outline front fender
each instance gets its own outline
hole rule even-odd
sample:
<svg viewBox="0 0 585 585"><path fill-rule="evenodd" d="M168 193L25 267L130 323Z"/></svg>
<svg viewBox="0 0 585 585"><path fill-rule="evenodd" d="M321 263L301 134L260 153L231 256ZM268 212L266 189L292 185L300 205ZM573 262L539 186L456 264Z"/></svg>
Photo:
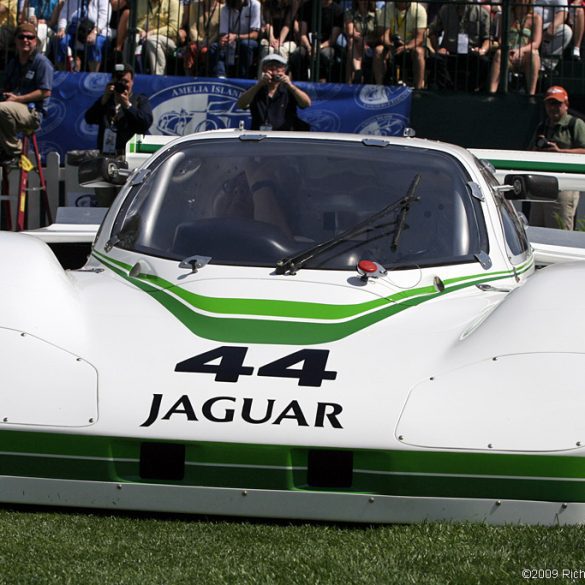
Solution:
<svg viewBox="0 0 585 585"><path fill-rule="evenodd" d="M510 293L482 323L459 344L459 351L463 354L471 354L475 358L502 355L511 353L554 352L585 353L585 335L583 329L585 325L585 262L572 262L548 266L538 271L526 281L524 285Z"/></svg>
<svg viewBox="0 0 585 585"><path fill-rule="evenodd" d="M79 327L79 303L76 289L71 279L63 269L47 244L30 236L9 232L0 232L0 327L29 333L39 337L52 340L69 336Z"/></svg>

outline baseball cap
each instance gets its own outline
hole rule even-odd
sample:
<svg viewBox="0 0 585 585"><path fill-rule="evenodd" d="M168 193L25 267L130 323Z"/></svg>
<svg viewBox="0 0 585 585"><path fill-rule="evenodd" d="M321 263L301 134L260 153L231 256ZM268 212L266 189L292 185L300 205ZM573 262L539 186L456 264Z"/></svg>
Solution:
<svg viewBox="0 0 585 585"><path fill-rule="evenodd" d="M285 66L287 66L288 63L286 58L277 53L273 53L268 55L267 55L262 59L261 64L263 66L269 63L275 62L281 64Z"/></svg>
<svg viewBox="0 0 585 585"><path fill-rule="evenodd" d="M566 91L563 87L559 86L552 86L546 91L544 99L545 101L550 100L555 100L561 102L568 102L568 95Z"/></svg>
<svg viewBox="0 0 585 585"><path fill-rule="evenodd" d="M26 22L19 24L15 31L15 35L26 33L37 35L36 27L31 23L27 22Z"/></svg>

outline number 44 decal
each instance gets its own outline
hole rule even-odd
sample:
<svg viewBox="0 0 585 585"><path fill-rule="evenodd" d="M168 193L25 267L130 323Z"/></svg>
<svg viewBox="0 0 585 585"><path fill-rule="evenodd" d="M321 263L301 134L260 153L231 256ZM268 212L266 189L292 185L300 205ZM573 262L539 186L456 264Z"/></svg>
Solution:
<svg viewBox="0 0 585 585"><path fill-rule="evenodd" d="M318 387L322 385L323 380L335 380L338 372L325 370L330 350L303 349L262 366L258 370L257 376L297 378L299 386L307 386ZM248 366L243 366L248 347L222 346L216 349L194 356L177 364L175 368L175 372L190 372L215 374L215 381L224 382L237 382L240 376L252 376L255 368ZM297 364L301 364L301 368L292 368Z"/></svg>

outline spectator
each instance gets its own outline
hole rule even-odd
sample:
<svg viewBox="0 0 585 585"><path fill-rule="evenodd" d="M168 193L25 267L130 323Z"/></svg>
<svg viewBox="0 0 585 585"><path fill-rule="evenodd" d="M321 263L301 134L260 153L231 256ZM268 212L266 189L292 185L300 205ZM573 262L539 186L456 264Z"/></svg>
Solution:
<svg viewBox="0 0 585 585"><path fill-rule="evenodd" d="M508 35L508 58L510 70L524 72L529 96L535 96L541 63L539 49L542 38L542 20L540 15L533 11L532 0L515 0L518 2L511 7L511 20ZM496 93L500 80L501 56L501 49L497 49L494 54L490 75L490 93Z"/></svg>
<svg viewBox="0 0 585 585"><path fill-rule="evenodd" d="M568 5L567 0L538 0L535 4L535 12L541 16L543 21L543 39L541 49L541 54L543 58L543 63L548 69L556 67L556 61L549 57L560 57L570 42L572 37L572 30L566 23L568 12Z"/></svg>
<svg viewBox="0 0 585 585"><path fill-rule="evenodd" d="M318 0L307 0L299 10L300 32L300 48L291 57L291 67L297 79L306 79L306 73L309 65L308 61L319 62L319 69L318 74L320 82L331 81L338 75L336 69L340 47L336 44L343 29L343 10L340 5L332 0L320 0L321 12L315 15Z"/></svg>
<svg viewBox="0 0 585 585"><path fill-rule="evenodd" d="M235 66L236 74L240 78L246 78L250 76L251 69L258 46L259 32L261 28L261 6L258 0L226 0L226 4L221 8L220 15L218 64L216 71L217 77L225 77L228 69Z"/></svg>
<svg viewBox="0 0 585 585"><path fill-rule="evenodd" d="M65 0L59 16L56 36L58 40L57 59L57 65L64 68L70 50L75 57L75 71L81 70L81 54L85 59L89 71L97 72L103 59L106 44L110 35L109 23L110 19L110 7L109 0Z"/></svg>
<svg viewBox="0 0 585 585"><path fill-rule="evenodd" d="M166 71L167 58L175 53L177 48L178 32L180 21L180 5L178 0L151 0L138 4L137 15L137 27L142 48L142 54L145 72L156 75L164 75Z"/></svg>
<svg viewBox="0 0 585 585"><path fill-rule="evenodd" d="M429 37L434 54L430 59L429 67L433 79L439 88L455 89L478 90L485 84L488 78L490 67L489 57L491 45L490 28L491 12L476 4L461 4L447 3L442 6L430 26Z"/></svg>
<svg viewBox="0 0 585 585"><path fill-rule="evenodd" d="M546 115L546 120L538 126L530 145L530 149L547 152L585 154L585 121L568 114L569 101L567 91L559 86L552 86L546 92L544 99ZM530 225L572 230L574 226L575 215L579 201L579 191L559 191L557 201L549 203L533 203L531 207L530 220Z"/></svg>
<svg viewBox="0 0 585 585"><path fill-rule="evenodd" d="M114 63L123 63L125 60L125 44L127 39L130 13L130 8L128 0L110 0L111 9L110 26L112 33L112 37L114 44Z"/></svg>
<svg viewBox="0 0 585 585"><path fill-rule="evenodd" d="M98 125L97 147L100 153L109 156L124 155L126 144L134 134L145 134L149 129L153 121L152 109L149 100L145 95L133 93L134 71L129 65L117 64L111 78L105 88L104 92L85 113L85 123ZM109 206L117 193L116 189L100 190L96 192L100 206Z"/></svg>
<svg viewBox="0 0 585 585"><path fill-rule="evenodd" d="M407 1L388 2L383 10L383 23L384 28L383 43L376 47L374 58L374 75L377 84L383 84L387 68L387 62L391 61L394 68L406 66L405 56L408 55L412 61L414 82L414 88L423 89L425 85L425 61L426 57L424 41L427 24L427 16L425 8L421 4Z"/></svg>
<svg viewBox="0 0 585 585"><path fill-rule="evenodd" d="M37 50L36 28L30 23L22 23L16 28L15 37L16 55L8 64L5 71L4 92L4 101L0 103L0 164L10 166L16 163L20 155L22 145L17 133L36 131L40 126L42 117L46 112L53 83L53 67L49 60Z"/></svg>
<svg viewBox="0 0 585 585"><path fill-rule="evenodd" d="M219 0L202 0L185 4L181 29L184 35L186 43L184 54L184 67L187 75L208 75L212 72L216 74L219 40L219 23L222 4Z"/></svg>
<svg viewBox="0 0 585 585"><path fill-rule="evenodd" d="M13 45L14 33L17 21L17 0L0 0L0 52L5 53Z"/></svg>
<svg viewBox="0 0 585 585"><path fill-rule="evenodd" d="M580 50L585 30L585 11L583 5L583 0L572 0L569 12L569 22L572 27L573 33L573 58L577 60L581 60L581 54Z"/></svg>
<svg viewBox="0 0 585 585"><path fill-rule="evenodd" d="M263 5L263 14L265 25L265 32L266 38L262 39L259 58L262 62L263 57L270 53L278 53L288 61L290 55L296 51L297 45L294 39L299 31L299 26L297 18L297 14L299 6L299 0L267 0Z"/></svg>
<svg viewBox="0 0 585 585"><path fill-rule="evenodd" d="M20 22L31 22L37 29L37 35L41 43L38 48L44 51L48 45L48 41L56 31L59 15L65 0L23 0L20 16Z"/></svg>
<svg viewBox="0 0 585 585"><path fill-rule="evenodd" d="M275 53L265 57L262 61L262 74L258 82L245 92L240 95L237 105L241 109L250 108L252 119L251 130L308 130L310 126L298 118L297 107L306 108L311 105L310 97L297 86L293 84L286 71L287 65L286 59L279 54Z"/></svg>
<svg viewBox="0 0 585 585"><path fill-rule="evenodd" d="M374 0L353 0L352 9L345 12L345 35L347 40L346 79L348 83L360 83L364 81L363 66L364 58L372 62L374 48L382 43L380 32L382 27L378 20L378 14Z"/></svg>

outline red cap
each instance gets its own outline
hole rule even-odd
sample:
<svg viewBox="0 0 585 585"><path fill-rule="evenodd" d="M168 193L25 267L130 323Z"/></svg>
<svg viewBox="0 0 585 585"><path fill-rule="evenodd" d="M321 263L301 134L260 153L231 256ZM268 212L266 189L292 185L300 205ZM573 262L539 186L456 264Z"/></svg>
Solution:
<svg viewBox="0 0 585 585"><path fill-rule="evenodd" d="M546 91L544 99L545 101L550 100L555 100L561 102L568 102L568 95L566 91L563 87L559 86L552 86Z"/></svg>

